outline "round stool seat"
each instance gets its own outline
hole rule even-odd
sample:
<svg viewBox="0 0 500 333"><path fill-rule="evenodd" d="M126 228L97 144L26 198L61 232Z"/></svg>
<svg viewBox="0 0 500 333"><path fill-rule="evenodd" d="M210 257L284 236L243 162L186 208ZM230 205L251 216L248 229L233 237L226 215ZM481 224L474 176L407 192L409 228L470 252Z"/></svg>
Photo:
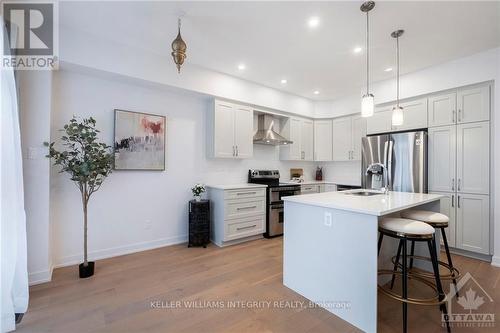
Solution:
<svg viewBox="0 0 500 333"><path fill-rule="evenodd" d="M401 215L404 218L411 219L424 222L429 224L434 227L448 227L449 217L443 214L435 212L423 210L408 210L402 212Z"/></svg>
<svg viewBox="0 0 500 333"><path fill-rule="evenodd" d="M433 227L428 224L423 222L410 219L400 218L383 218L379 223L379 231L385 233L394 234L399 237L407 237L428 238L432 238L435 231Z"/></svg>

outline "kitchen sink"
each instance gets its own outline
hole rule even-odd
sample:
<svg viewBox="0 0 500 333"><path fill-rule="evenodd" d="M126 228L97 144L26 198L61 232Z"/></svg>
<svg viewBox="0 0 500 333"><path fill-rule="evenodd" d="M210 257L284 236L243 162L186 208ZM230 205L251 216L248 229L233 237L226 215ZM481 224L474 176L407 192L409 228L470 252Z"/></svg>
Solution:
<svg viewBox="0 0 500 333"><path fill-rule="evenodd" d="M364 190L356 190L352 191L345 191L344 194L349 195L364 196L368 196L379 195L383 194L383 192Z"/></svg>

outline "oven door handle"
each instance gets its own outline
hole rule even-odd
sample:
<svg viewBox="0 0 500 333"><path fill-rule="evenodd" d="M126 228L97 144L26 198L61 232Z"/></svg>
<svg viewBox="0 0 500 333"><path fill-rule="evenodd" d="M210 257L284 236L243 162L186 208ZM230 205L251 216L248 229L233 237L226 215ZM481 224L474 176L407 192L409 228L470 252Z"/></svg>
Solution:
<svg viewBox="0 0 500 333"><path fill-rule="evenodd" d="M269 207L273 210L277 209L281 209L282 210L284 206L281 204L277 205L272 205Z"/></svg>

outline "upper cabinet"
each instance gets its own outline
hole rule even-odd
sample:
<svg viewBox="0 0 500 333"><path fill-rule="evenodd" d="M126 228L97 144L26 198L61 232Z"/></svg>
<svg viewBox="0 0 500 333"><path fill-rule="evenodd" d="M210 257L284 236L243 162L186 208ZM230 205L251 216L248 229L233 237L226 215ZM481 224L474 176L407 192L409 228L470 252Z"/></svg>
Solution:
<svg viewBox="0 0 500 333"><path fill-rule="evenodd" d="M429 160L428 172L429 190L434 191L451 192L456 190L456 185L457 181L456 176L456 126L444 126L440 127L430 128L428 132L428 162Z"/></svg>
<svg viewBox="0 0 500 333"><path fill-rule="evenodd" d="M403 102L401 102L399 106L403 107L404 121L402 126L392 126L392 111L393 105L378 107L372 117L367 118L367 133L370 135L375 134L409 130L427 128L427 98L421 98Z"/></svg>
<svg viewBox="0 0 500 333"><path fill-rule="evenodd" d="M429 97L428 119L428 126L431 127L464 123L476 122L489 120L490 114L490 84L481 84L473 86L461 88L443 93L436 94Z"/></svg>
<svg viewBox="0 0 500 333"><path fill-rule="evenodd" d="M292 144L280 146L280 160L302 160L311 161L313 160L314 142L314 134L313 122L312 120L296 118L289 118L282 123L281 135L287 138L293 142Z"/></svg>
<svg viewBox="0 0 500 333"><path fill-rule="evenodd" d="M441 126L453 124L456 122L456 92L447 93L435 95L428 98L428 126L431 127Z"/></svg>
<svg viewBox="0 0 500 333"><path fill-rule="evenodd" d="M481 85L468 88L464 88L458 89L457 98L457 122L460 123L483 121L489 120L490 114L490 85Z"/></svg>
<svg viewBox="0 0 500 333"><path fill-rule="evenodd" d="M314 120L314 161L332 161L332 120Z"/></svg>
<svg viewBox="0 0 500 333"><path fill-rule="evenodd" d="M392 107L387 107L383 108L377 108L373 116L367 118L366 125L368 135L374 134L385 133L392 131L391 123L392 117Z"/></svg>
<svg viewBox="0 0 500 333"><path fill-rule="evenodd" d="M400 106L403 107L403 112L404 116L403 125L399 126L392 126L392 131L398 131L428 128L427 121L427 98L421 98L419 99L413 100L400 103ZM391 116L392 119L392 113Z"/></svg>
<svg viewBox="0 0 500 333"><path fill-rule="evenodd" d="M361 138L366 136L366 119L359 116L350 116L334 119L332 122L333 154L333 161L338 161L361 160Z"/></svg>
<svg viewBox="0 0 500 333"><path fill-rule="evenodd" d="M208 119L208 129L207 133L208 139L207 155L211 158L227 158L238 159L249 158L253 156L253 110L249 107L219 100L214 100L213 109L210 113Z"/></svg>

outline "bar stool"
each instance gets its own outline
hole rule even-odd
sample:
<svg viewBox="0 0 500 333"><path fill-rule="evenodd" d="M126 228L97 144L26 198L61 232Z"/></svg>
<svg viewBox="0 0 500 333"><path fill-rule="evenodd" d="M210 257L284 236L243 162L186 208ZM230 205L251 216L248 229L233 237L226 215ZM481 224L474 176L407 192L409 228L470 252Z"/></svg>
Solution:
<svg viewBox="0 0 500 333"><path fill-rule="evenodd" d="M428 224L420 221L402 218L384 218L379 221L378 229L380 234L378 242L378 253L380 253L383 237L386 236L400 240L398 251L402 251L402 273L392 270L379 270L378 275L393 274L402 274L402 295L399 295L379 285L379 290L388 296L403 303L403 332L407 333L407 307L408 303L419 305L439 305L440 309L443 313L445 318L448 332L450 332L447 309L445 304L446 299L440 279L436 248L434 245L434 237L435 229ZM421 242L427 243L434 273L435 285L426 279L416 276L410 278L425 284L435 290L437 294L435 297L424 299L412 298L408 297L408 283L407 248L406 241Z"/></svg>
<svg viewBox="0 0 500 333"><path fill-rule="evenodd" d="M449 219L446 215L436 212L421 210L408 210L401 213L401 217L424 222L436 229L440 229L448 262L448 264L438 260L438 264L446 268L450 273L445 275L441 275L441 280L452 280L454 284L457 297L458 295L458 291L456 279L460 277L460 272L453 265L450 253L446 234L444 229L448 227ZM429 258L422 257L414 255L415 242L411 242L410 259L410 271L413 267L413 259L429 260ZM412 274L418 274L425 277L431 277L426 272L412 272ZM396 259L396 263L398 260L399 254L399 250ZM393 284L394 278L391 284Z"/></svg>

